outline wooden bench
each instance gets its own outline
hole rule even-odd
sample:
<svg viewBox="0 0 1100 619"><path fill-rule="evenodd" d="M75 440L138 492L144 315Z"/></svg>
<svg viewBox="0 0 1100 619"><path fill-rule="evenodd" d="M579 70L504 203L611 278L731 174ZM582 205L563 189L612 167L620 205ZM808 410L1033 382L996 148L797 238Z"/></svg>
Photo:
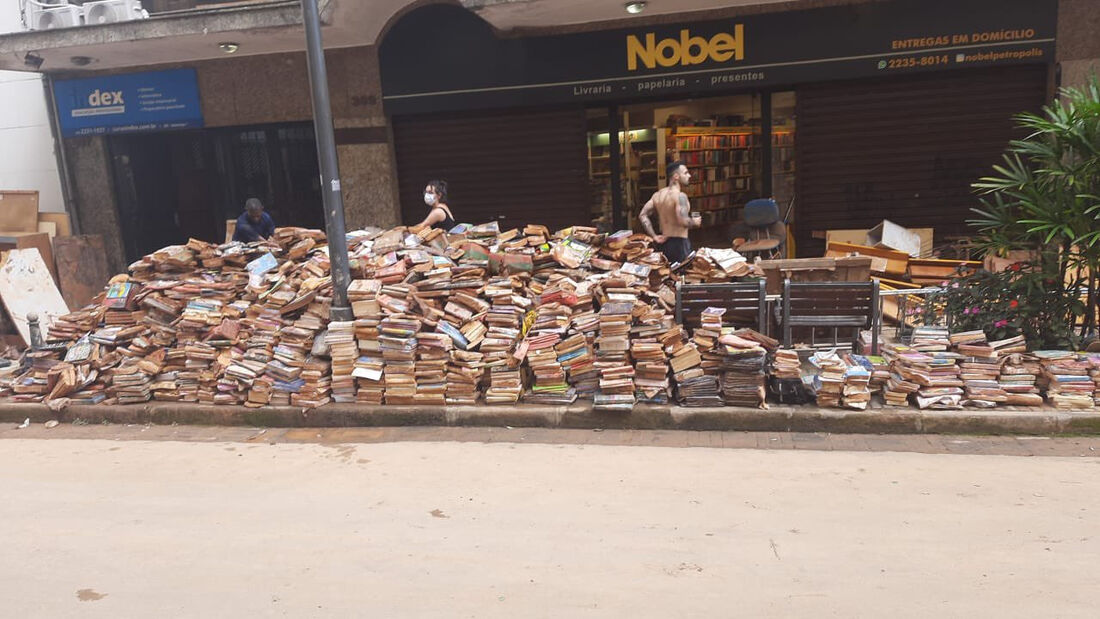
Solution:
<svg viewBox="0 0 1100 619"><path fill-rule="evenodd" d="M766 285L763 279L754 282L707 284L677 284L676 309L676 320L686 328L693 329L700 325L700 314L708 307L724 308L723 324L729 326L748 327L766 335L767 324L766 311Z"/></svg>
<svg viewBox="0 0 1100 619"><path fill-rule="evenodd" d="M872 350L866 354L877 354L879 329L879 282L792 282L788 279L783 282L780 323L783 347L792 347L792 328L810 328L810 347L821 346L814 341L814 331L819 328L832 328L832 341L829 347L847 345L837 340L841 329L851 329L853 333L851 344L854 351L862 329L870 329L872 333Z"/></svg>

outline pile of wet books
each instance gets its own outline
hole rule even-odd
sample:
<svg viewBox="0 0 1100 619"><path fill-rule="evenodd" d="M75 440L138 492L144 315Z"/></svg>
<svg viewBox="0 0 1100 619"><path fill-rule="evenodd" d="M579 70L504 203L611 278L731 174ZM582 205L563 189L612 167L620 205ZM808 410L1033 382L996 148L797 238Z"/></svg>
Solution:
<svg viewBox="0 0 1100 619"><path fill-rule="evenodd" d="M1094 408L1096 386L1090 372L1092 368L1088 358L1071 351L1036 351L1032 354L1039 360L1043 370L1040 382L1049 403L1060 409L1074 410Z"/></svg>
<svg viewBox="0 0 1100 619"><path fill-rule="evenodd" d="M331 322L329 312L333 294L325 234L318 230L279 227L268 241L213 244L195 239L154 252L131 264L94 303L55 320L49 339L89 353L64 362L64 351L45 354L39 368L29 368L12 381L12 391L27 402L62 397L84 401L131 402L149 399L253 406L317 406L330 401L382 404L514 402L526 392L528 401L562 403L590 397L599 407L627 411L635 401L666 403L676 381L691 382L683 394L710 403L699 346L713 351L717 334L700 333L689 341L674 323L675 276L692 281L729 281L758 271L733 250L700 250L674 272L646 235L625 230L607 234L579 225L555 233L538 224L505 230L497 224L460 225L450 231L394 229L353 231L346 238L353 281L347 291L354 320ZM727 395L750 391L753 372L747 378L730 376L724 390ZM708 312L707 327L721 326L721 310ZM138 373L149 378L148 384L133 371L133 360L149 362ZM43 380L63 387L44 390ZM45 376L59 362L54 377Z"/></svg>
<svg viewBox="0 0 1100 619"><path fill-rule="evenodd" d="M346 403L356 401L355 379L353 375L358 354L358 345L356 340L354 322L350 321L331 321L325 335L325 343L329 349L332 375L331 381L332 399L336 402Z"/></svg>
<svg viewBox="0 0 1100 619"><path fill-rule="evenodd" d="M768 352L776 350L778 343L750 329L744 329L720 335L713 349L703 357L717 356L720 360L721 384L722 399L725 405L761 408L766 408L766 392L765 385Z"/></svg>
<svg viewBox="0 0 1100 619"><path fill-rule="evenodd" d="M1002 359L998 381L999 386L1006 394L1005 404L1017 406L1042 406L1043 400L1038 384L1043 368L1040 362L1032 355L1017 352L1008 355Z"/></svg>
<svg viewBox="0 0 1100 619"><path fill-rule="evenodd" d="M634 296L629 291L620 293L618 297L609 297L600 309L598 335L595 340L597 350L596 355L595 367L599 374L598 389L594 397L594 407L599 410L620 411L632 410L635 400L635 369L630 360L630 332L633 320Z"/></svg>

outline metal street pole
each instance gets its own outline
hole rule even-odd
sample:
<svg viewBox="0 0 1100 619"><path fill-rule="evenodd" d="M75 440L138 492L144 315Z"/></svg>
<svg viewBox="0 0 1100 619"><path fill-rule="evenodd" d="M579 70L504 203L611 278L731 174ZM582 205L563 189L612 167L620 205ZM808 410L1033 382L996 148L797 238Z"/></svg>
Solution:
<svg viewBox="0 0 1100 619"><path fill-rule="evenodd" d="M329 96L327 73L324 55L317 0L301 0L306 38L307 63L310 81L315 133L321 176L321 188L329 250L330 267L333 286L333 298L329 317L335 321L349 321L354 319L347 297L347 289L350 283L350 272L346 238L346 231L338 162Z"/></svg>

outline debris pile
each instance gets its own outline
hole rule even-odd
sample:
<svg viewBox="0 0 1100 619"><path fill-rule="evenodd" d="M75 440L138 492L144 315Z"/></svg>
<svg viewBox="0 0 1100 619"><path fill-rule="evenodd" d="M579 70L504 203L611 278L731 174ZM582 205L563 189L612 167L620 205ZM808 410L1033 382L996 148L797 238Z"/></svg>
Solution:
<svg viewBox="0 0 1100 619"><path fill-rule="evenodd" d="M347 292L354 320L330 321L332 287L325 234L314 229L280 228L266 242L215 244L195 240L160 250L130 265L128 274L116 276L93 304L55 320L48 333L49 349L28 354L28 367L12 382L11 392L18 401L67 400L84 403L139 403L154 400L254 406L289 405L311 408L331 402L381 404L455 404L531 402L567 404L584 397L606 410L630 410L637 401L667 403L673 387L705 385L706 403L720 405L725 401L761 405L764 350L759 341L735 339L724 342L720 325L707 336L711 364L705 372L698 347L671 317L675 296L670 266L646 236L625 231L606 236L589 227L573 227L553 234L541 225L503 231L493 223L411 234L406 228L349 233L347 240L353 280ZM731 249L705 249L677 269L688 281L719 282L753 274L753 267Z"/></svg>

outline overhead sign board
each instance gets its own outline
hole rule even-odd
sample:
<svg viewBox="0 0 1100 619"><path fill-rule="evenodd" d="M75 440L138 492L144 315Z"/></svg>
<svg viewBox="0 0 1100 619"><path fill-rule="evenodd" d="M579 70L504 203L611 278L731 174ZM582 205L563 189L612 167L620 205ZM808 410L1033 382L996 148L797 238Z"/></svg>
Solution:
<svg viewBox="0 0 1100 619"><path fill-rule="evenodd" d="M385 108L389 114L570 102L610 102L744 89L749 90L811 82L1012 64L1054 62L1058 0L894 0L785 12L747 15L730 19L537 37L500 37L478 16L457 6L437 5L416 10L395 24L382 43L380 53Z"/></svg>
<svg viewBox="0 0 1100 619"><path fill-rule="evenodd" d="M54 88L60 126L64 137L171 130L202 127L203 121L195 69L170 70L136 73L55 81Z"/></svg>

